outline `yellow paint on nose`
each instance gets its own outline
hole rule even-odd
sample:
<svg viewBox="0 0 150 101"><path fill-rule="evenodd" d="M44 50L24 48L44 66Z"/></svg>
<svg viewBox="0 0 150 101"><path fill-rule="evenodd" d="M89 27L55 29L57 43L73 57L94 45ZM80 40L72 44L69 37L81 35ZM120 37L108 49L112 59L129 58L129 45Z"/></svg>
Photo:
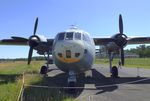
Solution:
<svg viewBox="0 0 150 101"><path fill-rule="evenodd" d="M72 63L77 62L81 59L75 58L70 58L60 57L56 57L61 61L67 63Z"/></svg>

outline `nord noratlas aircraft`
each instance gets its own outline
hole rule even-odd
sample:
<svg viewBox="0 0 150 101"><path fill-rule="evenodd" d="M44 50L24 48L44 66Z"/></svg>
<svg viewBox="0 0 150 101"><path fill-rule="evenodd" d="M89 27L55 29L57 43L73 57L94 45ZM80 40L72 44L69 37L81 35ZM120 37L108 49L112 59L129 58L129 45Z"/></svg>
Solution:
<svg viewBox="0 0 150 101"><path fill-rule="evenodd" d="M50 54L51 56L52 54L53 63L61 70L67 73L68 73L68 86L71 87L76 85L77 79L76 80L77 75L84 72L92 69L92 67L95 57L95 45L99 46L100 45L104 45L106 48L109 55L110 71L112 77L117 77L118 75L118 71L116 67L112 68L112 64L113 55L115 52L119 52L121 64L124 65L124 47L129 44L146 44L150 43L150 37L127 37L123 32L123 24L122 17L123 16L119 15L119 33L118 33L114 35L109 38L91 38L89 34L86 32L74 26L67 30L62 32L59 32L54 39L48 39L45 37L41 35L37 35L36 32L38 24L38 18L36 19L34 29L33 35L28 38L24 38L15 36L13 36L9 39L4 39L0 40L0 45L29 45L30 49L29 48L28 60L28 64L30 64L32 56L33 50L36 50L38 54L43 55L45 56L47 61L47 65L43 65L41 68L40 73L44 74L48 73L49 67Z"/></svg>

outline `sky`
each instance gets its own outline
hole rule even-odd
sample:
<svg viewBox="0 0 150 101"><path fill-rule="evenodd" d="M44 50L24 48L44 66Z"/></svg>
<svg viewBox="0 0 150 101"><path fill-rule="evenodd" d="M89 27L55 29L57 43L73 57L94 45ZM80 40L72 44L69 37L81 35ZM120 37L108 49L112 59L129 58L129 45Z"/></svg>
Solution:
<svg viewBox="0 0 150 101"><path fill-rule="evenodd" d="M18 36L27 38L33 34L34 23L37 16L39 19L39 25L37 30L37 34L41 34L48 38L54 38L57 33L63 31L67 29L72 25L77 25L79 28L89 32L92 37L107 37L112 35L118 33L118 22L119 14L122 14L123 18L124 26L124 33L128 36L150 36L150 11L149 13L150 8L149 3L150 5L150 0L0 0L0 39L10 38L12 36ZM28 56L29 47L25 46L5 46L1 45L0 48L0 58L19 58ZM127 48L137 47L134 45L130 46L125 47ZM34 52L34 56L37 56L36 52Z"/></svg>

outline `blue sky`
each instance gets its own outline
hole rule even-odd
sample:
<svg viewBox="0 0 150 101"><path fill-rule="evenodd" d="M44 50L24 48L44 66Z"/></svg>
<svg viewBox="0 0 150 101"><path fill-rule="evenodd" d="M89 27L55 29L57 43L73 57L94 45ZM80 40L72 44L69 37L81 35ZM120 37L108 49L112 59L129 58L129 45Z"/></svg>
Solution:
<svg viewBox="0 0 150 101"><path fill-rule="evenodd" d="M124 23L124 33L130 36L150 36L150 14L149 12L150 8L149 3L150 5L150 0L1 0L0 3L0 39L9 38L12 36L19 36L28 38L33 32L33 28L36 17L39 17L39 24L37 32L49 38L53 38L58 32L63 31L69 28L73 24L78 25L82 29L90 33L92 37L97 37L110 36L118 32L118 17L120 13L122 14ZM29 47L19 46L0 46L0 58L12 58L27 57L28 53ZM134 46L128 46L127 48L136 47Z"/></svg>

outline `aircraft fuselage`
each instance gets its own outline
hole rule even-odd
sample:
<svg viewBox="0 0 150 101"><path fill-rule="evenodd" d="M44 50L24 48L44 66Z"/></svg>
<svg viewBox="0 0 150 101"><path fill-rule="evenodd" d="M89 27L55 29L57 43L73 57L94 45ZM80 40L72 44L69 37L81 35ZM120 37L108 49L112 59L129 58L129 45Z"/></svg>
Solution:
<svg viewBox="0 0 150 101"><path fill-rule="evenodd" d="M89 36L89 34L83 31L79 30L75 28L68 30L64 32L58 33L55 39L53 46L52 55L53 53L53 59L55 63L56 66L61 70L67 72L71 70L75 71L75 72L79 73L83 72L92 68L93 62L95 58L95 47L94 42Z"/></svg>

